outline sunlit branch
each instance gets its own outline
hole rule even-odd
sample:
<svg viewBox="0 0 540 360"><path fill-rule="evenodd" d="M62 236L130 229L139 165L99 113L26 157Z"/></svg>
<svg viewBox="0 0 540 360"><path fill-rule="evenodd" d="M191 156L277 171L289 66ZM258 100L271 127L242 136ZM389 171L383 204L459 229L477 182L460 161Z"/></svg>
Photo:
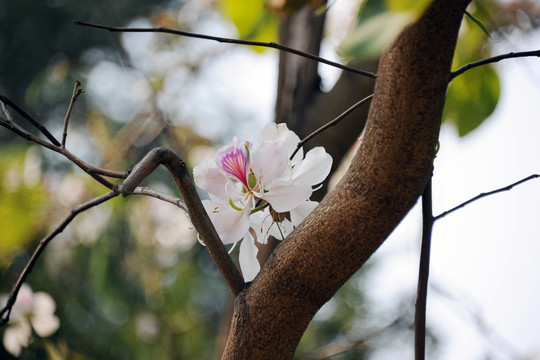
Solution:
<svg viewBox="0 0 540 360"><path fill-rule="evenodd" d="M459 209L463 208L471 203L480 199L497 193L511 190L514 187L521 184L533 179L539 178L540 174L533 174L516 182L507 186L485 193L482 193L464 202L457 206L438 215L434 217L434 221L438 220Z"/></svg>
<svg viewBox="0 0 540 360"><path fill-rule="evenodd" d="M242 277L238 269L230 257L203 205L187 169L185 162L178 157L174 152L166 148L161 147L152 150L135 166L121 186L118 188L124 196L130 195L142 181L160 165L164 165L170 173L174 180L181 194L191 221L205 245L209 253L228 286L234 296L238 295L245 285Z"/></svg>
<svg viewBox="0 0 540 360"><path fill-rule="evenodd" d="M111 192L91 200L72 209L71 212L57 228L41 241L30 259L21 273L10 294L7 303L0 311L0 327L9 321L10 314L17 297L19 291L22 285L32 270L39 257L49 243L53 239L64 230L69 223L80 213L105 202L119 195L119 192L111 191Z"/></svg>
<svg viewBox="0 0 540 360"><path fill-rule="evenodd" d="M322 58L316 55L308 53L273 42L265 42L235 39L214 36L188 32L184 31L161 27L159 28L136 28L116 27L90 23L78 20L74 20L74 24L107 30L113 32L148 32L167 33L182 36L202 39L232 44L271 48L290 53L341 69L375 79L377 74L370 72L361 70Z"/></svg>
<svg viewBox="0 0 540 360"><path fill-rule="evenodd" d="M421 360L425 359L426 319L427 294L429 275L431 239L433 226L432 201L432 178L430 178L422 196L422 205L423 223L419 269L419 273L415 309L415 360Z"/></svg>
<svg viewBox="0 0 540 360"><path fill-rule="evenodd" d="M340 121L362 105L372 99L373 94L371 94L356 103L350 107L342 113L337 117L316 130L307 136L299 142L295 150L290 157L291 160L303 145L305 145L307 142L320 133L333 126L337 125Z"/></svg>
<svg viewBox="0 0 540 360"><path fill-rule="evenodd" d="M471 69L484 65L492 63L498 62L505 59L527 57L540 57L540 50L533 51L517 52L512 52L505 54L500 55L468 64L456 70L451 73L451 79L452 79Z"/></svg>
<svg viewBox="0 0 540 360"><path fill-rule="evenodd" d="M73 93L64 121L63 131L61 145L63 147L65 147L67 136L67 132L69 120L73 106L78 97L83 91L80 81L77 80L74 87Z"/></svg>

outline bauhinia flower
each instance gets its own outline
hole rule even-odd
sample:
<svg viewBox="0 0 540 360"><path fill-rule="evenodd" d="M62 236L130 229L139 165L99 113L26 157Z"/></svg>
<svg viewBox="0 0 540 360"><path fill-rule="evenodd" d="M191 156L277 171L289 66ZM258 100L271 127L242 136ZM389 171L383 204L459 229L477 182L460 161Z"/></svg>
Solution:
<svg viewBox="0 0 540 360"><path fill-rule="evenodd" d="M224 244L231 244L242 240L239 257L240 265L246 281L251 281L261 268L256 258L258 250L254 241L264 244L270 235L283 240L316 206L317 202L309 201L314 186L321 183L329 174L332 162L331 156L320 146L309 151L304 158L302 148L290 159L301 139L284 124L269 123L261 132L258 139L258 147L254 152L252 143L246 140L242 141L235 137L232 143L219 149L215 159L207 159L194 168L194 177L196 185L208 192L210 200L202 201L214 225Z"/></svg>
<svg viewBox="0 0 540 360"><path fill-rule="evenodd" d="M9 325L4 331L3 340L3 344L6 350L16 357L20 355L22 348L29 346L33 328L36 333L41 337L47 337L53 334L59 327L60 323L58 318L54 314L56 306L54 301L50 295L44 292L33 292L29 285L23 284L21 287L11 313ZM3 295L0 299L0 306L6 303L8 297Z"/></svg>

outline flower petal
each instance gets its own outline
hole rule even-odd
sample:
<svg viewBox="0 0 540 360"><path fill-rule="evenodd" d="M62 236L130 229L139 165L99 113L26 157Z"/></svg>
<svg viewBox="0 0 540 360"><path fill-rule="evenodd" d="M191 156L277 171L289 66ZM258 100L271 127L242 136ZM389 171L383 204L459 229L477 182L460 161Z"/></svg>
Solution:
<svg viewBox="0 0 540 360"><path fill-rule="evenodd" d="M253 158L253 164L252 164L254 173L257 179L261 181L265 186L276 179L282 176L289 163L288 155L283 143L282 142L264 141L260 146Z"/></svg>
<svg viewBox="0 0 540 360"><path fill-rule="evenodd" d="M318 204L318 202L314 201L307 201L292 209L290 212L290 216L292 224L296 227L297 226L313 211Z"/></svg>
<svg viewBox="0 0 540 360"><path fill-rule="evenodd" d="M244 210L240 211L234 209L228 205L221 206L221 205L210 200L202 200L203 204L216 230L224 244L228 244L236 242L242 239L248 231L250 225L249 216L250 208L248 207L244 208Z"/></svg>
<svg viewBox="0 0 540 360"><path fill-rule="evenodd" d="M242 241L239 252L239 261L243 276L246 282L252 281L258 273L260 269L260 265L257 257L258 249L255 243L252 235L248 232Z"/></svg>
<svg viewBox="0 0 540 360"><path fill-rule="evenodd" d="M321 147L315 147L307 153L305 158L293 167L293 174L292 178L294 183L303 183L311 185L315 185L321 183L328 175L330 171L332 163L332 157Z"/></svg>
<svg viewBox="0 0 540 360"><path fill-rule="evenodd" d="M53 299L49 294L42 292L38 292L34 294L34 313L31 319L31 323L37 334L42 337L47 337L53 334L60 327L60 321L54 314L56 307L56 305Z"/></svg>
<svg viewBox="0 0 540 360"><path fill-rule="evenodd" d="M5 329L3 337L3 344L5 349L10 353L16 357L20 355L23 347L28 347L30 341L31 333L31 328L27 321L21 321Z"/></svg>
<svg viewBox="0 0 540 360"><path fill-rule="evenodd" d="M302 184L295 184L288 181L277 181L272 184L272 188L260 196L269 203L276 212L285 212L289 211L308 199L312 193L312 189L310 185Z"/></svg>
<svg viewBox="0 0 540 360"><path fill-rule="evenodd" d="M261 131L258 140L259 144L262 144L265 140L278 141L282 141L285 145L287 152L287 156L290 156L295 150L297 146L301 139L292 131L288 129L285 123L277 124L273 122L266 125ZM292 160L292 164L295 164L303 158L303 151L301 147Z"/></svg>

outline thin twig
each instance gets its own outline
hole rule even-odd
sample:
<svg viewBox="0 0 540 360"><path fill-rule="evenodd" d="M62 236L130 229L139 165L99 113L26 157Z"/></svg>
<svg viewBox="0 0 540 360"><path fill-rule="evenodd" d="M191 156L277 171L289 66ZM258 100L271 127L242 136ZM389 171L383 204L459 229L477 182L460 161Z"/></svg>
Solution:
<svg viewBox="0 0 540 360"><path fill-rule="evenodd" d="M191 178L188 173L186 164L172 151L166 148L160 147L152 150L135 166L119 189L125 197L130 195L142 181L160 165L164 165L168 170L172 176L181 194L186 206L191 222L199 234L218 269L221 273L230 290L234 296L238 295L245 285L244 281L238 269L230 257L227 250L216 231L202 203Z"/></svg>
<svg viewBox="0 0 540 360"><path fill-rule="evenodd" d="M419 271L417 294L415 309L415 360L425 360L426 318L427 295L430 261L430 252L433 223L432 206L432 178L430 177L422 196L422 203L423 225Z"/></svg>
<svg viewBox="0 0 540 360"><path fill-rule="evenodd" d="M0 94L0 101L1 101L10 106L20 114L24 118L28 121L35 127L50 141L56 146L60 146L60 144L56 138L41 124L23 110L16 104L6 97Z"/></svg>
<svg viewBox="0 0 540 360"><path fill-rule="evenodd" d="M511 190L515 186L519 185L530 180L535 179L540 177L540 174L533 174L516 182L507 186L485 193L482 193L464 202L457 206L438 215L434 217L434 221L436 221L461 208L475 201L480 199L497 193Z"/></svg>
<svg viewBox="0 0 540 360"><path fill-rule="evenodd" d="M119 195L119 192L111 191L111 192L93 199L72 209L70 214L62 222L56 229L41 241L30 259L21 273L10 294L7 303L0 311L0 326L6 324L9 320L12 308L16 300L19 291L22 285L32 270L39 257L49 243L53 239L64 230L69 223L80 213L109 200Z"/></svg>
<svg viewBox="0 0 540 360"><path fill-rule="evenodd" d="M366 102L372 99L373 94L371 94L356 103L342 113L337 117L321 127L316 130L307 136L299 142L296 148L290 157L291 160L303 145L305 145L307 142L320 133L333 126L337 125L340 121Z"/></svg>
<svg viewBox="0 0 540 360"><path fill-rule="evenodd" d="M540 50L533 51L517 52L512 52L496 56L486 59L471 63L467 64L456 70L451 73L451 80L465 72L476 67L500 61L506 59L524 57L530 57L534 56L536 57L540 57Z"/></svg>
<svg viewBox="0 0 540 360"><path fill-rule="evenodd" d="M291 48L274 42L265 42L245 40L227 38L201 34L161 27L157 28L137 28L115 27L85 22L84 21L74 20L74 24L86 26L100 29L104 29L113 32L149 32L166 33L188 37L210 40L225 43L262 47L272 48L290 53L348 71L375 79L377 74L370 72L361 70L322 58L318 56Z"/></svg>
<svg viewBox="0 0 540 360"><path fill-rule="evenodd" d="M184 201L178 198L151 188L142 186L144 187L138 187L133 191L132 195L143 195L151 197L167 202L176 206L185 211L186 215L189 217L188 211Z"/></svg>
<svg viewBox="0 0 540 360"><path fill-rule="evenodd" d="M68 109L66 115L64 119L63 132L61 144L61 147L65 147L67 136L67 132L69 120L72 110L73 106L76 101L78 97L83 91L82 87L81 89L81 84L79 80L76 80L73 92Z"/></svg>

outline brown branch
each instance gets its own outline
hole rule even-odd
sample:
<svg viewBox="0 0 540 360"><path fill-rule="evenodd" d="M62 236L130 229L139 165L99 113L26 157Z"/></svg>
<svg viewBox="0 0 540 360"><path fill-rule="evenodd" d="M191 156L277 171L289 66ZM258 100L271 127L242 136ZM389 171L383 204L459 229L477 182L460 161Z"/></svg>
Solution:
<svg viewBox="0 0 540 360"><path fill-rule="evenodd" d="M233 295L236 297L245 286L243 279L238 269L230 257L228 253L203 206L196 189L188 173L186 164L172 151L162 147L151 150L134 168L119 189L125 197L130 195L143 180L160 165L164 165L171 174L176 184L182 195L191 221L200 236Z"/></svg>
<svg viewBox="0 0 540 360"><path fill-rule="evenodd" d="M484 193L482 193L464 202L451 209L444 212L434 217L434 222L465 206L480 199L497 193L511 190L514 187L521 184L533 179L539 178L540 174L533 174L520 180L507 186L491 191Z"/></svg>
<svg viewBox="0 0 540 360"><path fill-rule="evenodd" d="M456 70L451 73L451 79L452 79L471 69L488 64L498 62L505 59L527 57L540 57L540 50L533 51L517 52L512 52L496 56L486 59L471 63L467 64Z"/></svg>
<svg viewBox="0 0 540 360"><path fill-rule="evenodd" d="M75 84L73 92L64 121L63 132L62 136L61 147L65 147L67 137L67 133L68 125L69 120L73 106L78 97L83 91L82 87L81 89L81 84L79 80L77 80Z"/></svg>
<svg viewBox="0 0 540 360"><path fill-rule="evenodd" d="M227 38L201 34L161 27L159 28L136 28L116 27L90 23L77 20L73 20L74 24L106 30L113 32L151 32L164 33L208 40L215 41L222 43L226 43L271 48L290 53L303 57L338 68L375 79L377 74L361 70L334 62L315 55L300 51L290 47L273 42L265 42L245 40Z"/></svg>
<svg viewBox="0 0 540 360"><path fill-rule="evenodd" d="M430 178L422 196L423 231L422 236L417 295L415 309L415 360L421 360L425 359L426 319L427 294L430 262L430 252L433 223L432 204L432 179Z"/></svg>
<svg viewBox="0 0 540 360"><path fill-rule="evenodd" d="M56 138L47 130L45 126L36 121L36 120L8 98L0 94L0 101L8 105L14 109L18 113L40 131L52 144L56 146L60 146L60 144Z"/></svg>
<svg viewBox="0 0 540 360"><path fill-rule="evenodd" d="M9 320L12 308L15 303L18 293L22 285L32 270L35 264L40 256L52 239L53 239L64 230L69 223L80 213L109 200L119 195L119 192L112 191L99 197L95 198L72 209L71 212L57 228L41 241L23 270L13 288L8 298L6 305L0 311L0 326L6 324Z"/></svg>
<svg viewBox="0 0 540 360"><path fill-rule="evenodd" d="M316 130L307 136L299 142L296 148L290 157L291 160L296 154L302 146L314 137L327 129L338 124L341 120L347 116L359 107L373 98L373 94L371 94L356 103L350 107L342 113L337 117L321 127Z"/></svg>

